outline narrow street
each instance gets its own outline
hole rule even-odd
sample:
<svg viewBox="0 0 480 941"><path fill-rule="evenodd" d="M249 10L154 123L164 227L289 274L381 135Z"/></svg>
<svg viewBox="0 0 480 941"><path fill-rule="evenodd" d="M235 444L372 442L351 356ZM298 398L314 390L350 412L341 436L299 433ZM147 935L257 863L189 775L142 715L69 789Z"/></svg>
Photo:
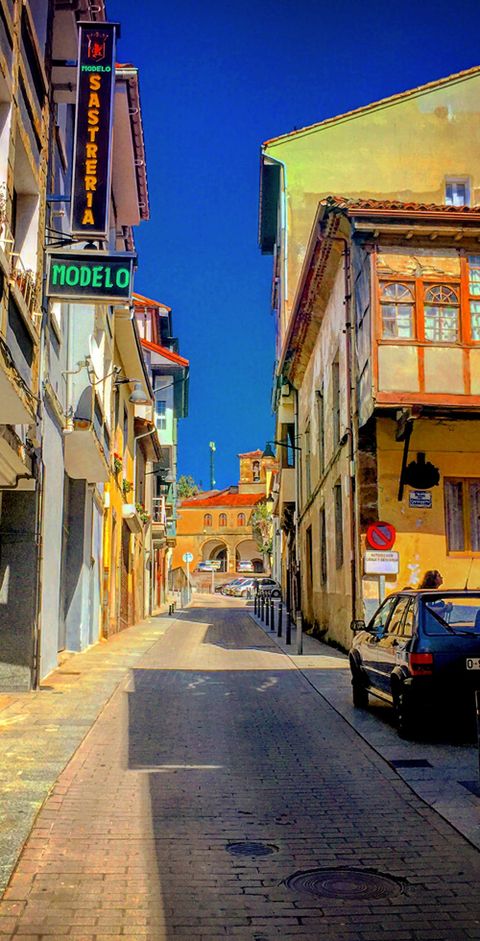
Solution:
<svg viewBox="0 0 480 941"><path fill-rule="evenodd" d="M71 937L83 941L191 938L213 941L227 937L264 941L293 938L332 941L428 941L456 941L480 938L480 853L422 801L337 713L288 658L252 620L241 603L203 597L181 613L162 637L143 655L111 698L65 769L40 812L1 903L0 937L26 941ZM299 876L317 868L327 872Z"/></svg>

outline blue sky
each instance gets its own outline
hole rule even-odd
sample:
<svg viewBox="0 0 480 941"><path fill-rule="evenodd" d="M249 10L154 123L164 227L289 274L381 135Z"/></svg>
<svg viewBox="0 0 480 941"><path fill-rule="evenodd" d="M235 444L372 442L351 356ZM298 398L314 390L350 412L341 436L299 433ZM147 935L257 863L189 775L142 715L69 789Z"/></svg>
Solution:
<svg viewBox="0 0 480 941"><path fill-rule="evenodd" d="M440 0L424 0L393 5L377 2L306 0L244 0L237 5L211 0L178 0L164 5L151 0L107 0L108 19L120 21L122 30L117 59L139 67L152 219L137 231L139 263L135 290L171 305L181 352L191 360L190 417L179 424L179 469L209 487L209 440L216 441L216 486L224 487L238 479L237 453L263 446L273 431L270 396L273 362L273 325L269 307L272 258L261 256L257 244L259 152L263 140L480 63L480 3L460 0L454 7Z"/></svg>

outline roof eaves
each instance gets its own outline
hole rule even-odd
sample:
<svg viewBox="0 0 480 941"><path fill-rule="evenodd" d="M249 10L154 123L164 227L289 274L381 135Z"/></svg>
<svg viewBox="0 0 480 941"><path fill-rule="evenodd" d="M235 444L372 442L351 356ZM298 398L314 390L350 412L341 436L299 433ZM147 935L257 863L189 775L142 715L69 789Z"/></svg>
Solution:
<svg viewBox="0 0 480 941"><path fill-rule="evenodd" d="M176 353L148 340L142 339L141 343L143 347L151 351L158 353L177 365L187 368L190 365L189 360Z"/></svg>
<svg viewBox="0 0 480 941"><path fill-rule="evenodd" d="M133 301L136 306L149 306L157 308L162 308L170 312L172 309L167 305L162 302L149 298L138 293L134 292L133 295Z"/></svg>
<svg viewBox="0 0 480 941"><path fill-rule="evenodd" d="M126 84L133 144L135 155L135 170L138 194L138 202L140 213L140 218L145 221L149 219L150 213L147 176L146 169L146 157L138 75L138 69L131 65L118 65L115 70L116 77L124 80Z"/></svg>
<svg viewBox="0 0 480 941"><path fill-rule="evenodd" d="M324 217L331 213L343 213L353 219L369 218L377 220L388 219L397 222L403 220L412 220L430 225L434 223L463 226L467 223L478 224L480 220L480 206L451 206L443 204L430 204L411 202L404 202L397 200L353 199L341 196L329 196L322 199L319 204L320 212L319 219L323 208Z"/></svg>

